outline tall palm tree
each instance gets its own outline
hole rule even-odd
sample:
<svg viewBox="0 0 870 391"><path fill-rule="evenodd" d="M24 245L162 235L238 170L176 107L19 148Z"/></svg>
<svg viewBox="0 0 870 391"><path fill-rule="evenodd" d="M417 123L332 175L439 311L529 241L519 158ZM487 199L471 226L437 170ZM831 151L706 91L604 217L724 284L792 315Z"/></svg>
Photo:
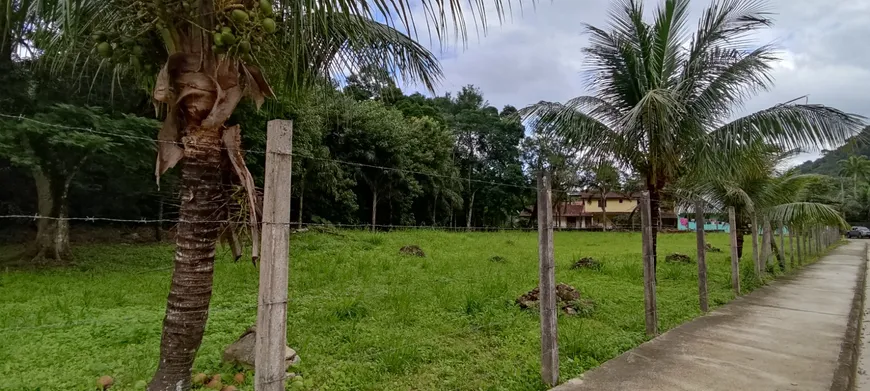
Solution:
<svg viewBox="0 0 870 391"><path fill-rule="evenodd" d="M853 196L857 198L858 192L858 183L859 179L866 180L870 177L870 160L865 156L859 156L853 155L845 159L838 161L839 171L839 175L842 177L850 177L853 182Z"/></svg>
<svg viewBox="0 0 870 391"><path fill-rule="evenodd" d="M376 66L430 87L442 76L436 57L403 31L417 31L413 15L422 9L428 27L439 36L452 32L466 38L464 11L481 16L474 24L485 24L483 3L450 0L277 0L274 5L268 0L86 0L80 1L41 1L33 8L42 29L38 37L48 64L55 70L86 58L117 74L130 73L138 76L166 117L158 136L159 143L156 172L158 177L183 159L180 217L176 238L175 264L164 323L159 366L148 391L190 389L190 369L203 336L211 296L215 245L221 226L213 221L224 218L225 178L248 189L250 214L254 224L258 213L252 180L239 150L240 128L224 126L243 96L251 97L259 105L273 94L273 84L295 95L324 77L365 66ZM493 4L500 14L511 0L496 0Z"/></svg>
<svg viewBox="0 0 870 391"><path fill-rule="evenodd" d="M689 0L663 0L652 14L652 21L646 22L641 0L616 0L607 27L586 26L591 45L583 49L588 61L589 71L586 82L593 95L574 98L564 103L540 102L522 110L524 120L531 122L543 122L568 135L571 140L643 177L650 197L653 222L658 220L663 189L684 174L688 167L703 165L721 167L721 156L754 140L763 140L789 149L798 147L819 148L843 142L858 132L861 123L860 118L826 106L788 102L734 120L730 120L750 97L773 86L771 74L776 56L771 45L753 46L749 39L751 34L772 24L764 0L715 0L704 11L694 32L688 25ZM657 227L653 227L653 248L655 253Z"/></svg>

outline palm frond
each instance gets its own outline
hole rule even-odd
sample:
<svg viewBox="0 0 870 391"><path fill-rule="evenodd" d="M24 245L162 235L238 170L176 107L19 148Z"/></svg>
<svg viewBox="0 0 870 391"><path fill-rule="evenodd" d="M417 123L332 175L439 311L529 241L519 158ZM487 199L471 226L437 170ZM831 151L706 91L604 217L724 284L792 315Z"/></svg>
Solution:
<svg viewBox="0 0 870 391"><path fill-rule="evenodd" d="M436 56L409 36L389 25L357 15L341 13L336 13L314 19L315 25L309 25L309 20L304 20L303 29L307 30L306 45L294 45L297 33L285 31L274 44L273 57L268 61L283 70L284 85L291 89L307 86L321 78L329 78L348 73L364 67L373 67L387 70L394 78L400 77L410 81L420 82L431 91L443 75Z"/></svg>
<svg viewBox="0 0 870 391"><path fill-rule="evenodd" d="M756 140L761 140L786 149L801 148L828 148L843 143L860 132L864 118L858 115L846 113L837 109L817 104L781 104L732 121L711 132L710 139L715 142L746 143Z"/></svg>
<svg viewBox="0 0 870 391"><path fill-rule="evenodd" d="M807 202L794 202L775 206L771 211L770 215L772 220L790 226L804 227L829 225L844 228L848 227L847 223L842 217L839 211L829 205L819 203Z"/></svg>

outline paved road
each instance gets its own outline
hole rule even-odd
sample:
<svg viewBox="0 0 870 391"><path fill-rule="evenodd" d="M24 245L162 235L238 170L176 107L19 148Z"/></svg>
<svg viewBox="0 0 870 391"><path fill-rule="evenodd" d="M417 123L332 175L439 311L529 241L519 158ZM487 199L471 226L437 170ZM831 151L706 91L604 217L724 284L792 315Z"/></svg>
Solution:
<svg viewBox="0 0 870 391"><path fill-rule="evenodd" d="M870 391L870 295L870 283L865 288L865 302L863 323L862 332L862 344L859 361L857 375L857 391ZM868 275L870 275L870 269L868 269Z"/></svg>
<svg viewBox="0 0 870 391"><path fill-rule="evenodd" d="M851 372L845 364L851 350L843 349L856 291L865 289L861 285L866 253L865 242L852 241L791 277L785 278L734 301L704 316L680 326L618 357L591 371L552 390L557 391L603 390L734 391L765 390L816 391L843 389Z"/></svg>

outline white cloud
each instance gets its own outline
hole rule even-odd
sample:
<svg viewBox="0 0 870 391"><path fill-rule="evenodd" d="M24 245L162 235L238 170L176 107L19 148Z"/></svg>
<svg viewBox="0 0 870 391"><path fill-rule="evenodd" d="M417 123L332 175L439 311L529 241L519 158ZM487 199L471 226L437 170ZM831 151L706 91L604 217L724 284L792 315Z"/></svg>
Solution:
<svg viewBox="0 0 870 391"><path fill-rule="evenodd" d="M611 3L607 0L553 0L539 1L535 11L526 6L522 17L515 9L513 21L501 26L496 22L485 37L476 38L471 28L471 38L464 50L448 50L441 55L446 78L438 93L455 91L467 84L473 84L481 88L491 104L498 107L508 104L520 107L542 100L557 101L588 93L584 88L581 75L584 57L581 51L588 41L583 35L583 23L606 27L608 9ZM870 0L775 0L770 2L776 24L756 36L758 43L774 43L782 49L782 60L774 68L775 88L748 101L743 113L757 110L804 95L813 103L821 103L870 117L870 105L866 104L870 83L870 25L866 21L870 8ZM707 1L694 0L689 23L694 24ZM652 11L660 1L646 1L645 6ZM487 19L494 20L491 12Z"/></svg>

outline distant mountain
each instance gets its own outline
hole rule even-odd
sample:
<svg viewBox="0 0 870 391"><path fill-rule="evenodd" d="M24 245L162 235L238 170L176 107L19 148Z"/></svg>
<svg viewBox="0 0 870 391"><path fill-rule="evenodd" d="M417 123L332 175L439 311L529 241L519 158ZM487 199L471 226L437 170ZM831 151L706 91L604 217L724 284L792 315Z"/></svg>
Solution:
<svg viewBox="0 0 870 391"><path fill-rule="evenodd" d="M839 170L838 162L852 155L862 155L870 158L870 126L868 126L858 135L854 137L844 145L834 150L824 151L824 156L813 161L806 161L796 167L803 173L809 173L836 176Z"/></svg>

